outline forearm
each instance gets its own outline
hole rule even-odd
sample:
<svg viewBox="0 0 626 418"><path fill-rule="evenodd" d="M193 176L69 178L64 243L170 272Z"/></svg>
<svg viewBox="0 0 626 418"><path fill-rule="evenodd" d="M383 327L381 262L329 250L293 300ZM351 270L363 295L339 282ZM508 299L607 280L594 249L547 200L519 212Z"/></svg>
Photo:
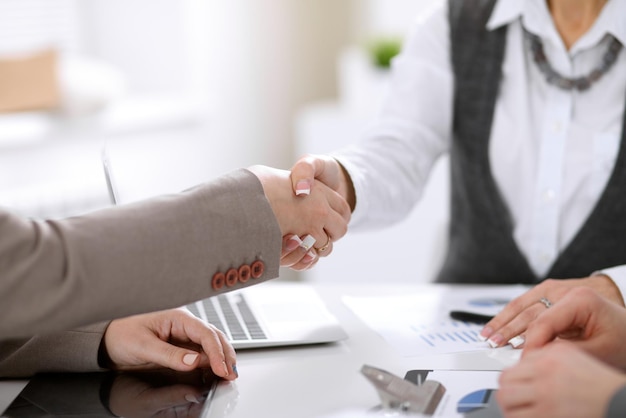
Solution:
<svg viewBox="0 0 626 418"><path fill-rule="evenodd" d="M41 372L77 372L98 371L102 369L98 363L98 352L103 335L108 323L104 322L74 330L47 335L43 335L25 339L0 341L0 378L28 377Z"/></svg>
<svg viewBox="0 0 626 418"><path fill-rule="evenodd" d="M21 219L0 211L0 268L2 280L0 286L0 339L16 338L75 328L82 325L134 314L176 307L219 293L211 288L211 278L215 273L259 260L265 263L265 271L260 278L222 288L219 292L232 290L278 276L281 245L281 232L258 179L248 171L241 170L180 194L161 197L138 203L104 210L84 216L59 221L37 222Z"/></svg>

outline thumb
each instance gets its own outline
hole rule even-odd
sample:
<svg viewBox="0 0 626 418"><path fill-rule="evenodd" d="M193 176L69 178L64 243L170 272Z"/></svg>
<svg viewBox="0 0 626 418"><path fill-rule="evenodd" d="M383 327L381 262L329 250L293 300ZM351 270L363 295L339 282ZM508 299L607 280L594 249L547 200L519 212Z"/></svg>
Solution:
<svg viewBox="0 0 626 418"><path fill-rule="evenodd" d="M322 176L326 167L326 161L321 156L307 155L296 162L291 169L291 178L293 190L296 195L309 195L315 179Z"/></svg>

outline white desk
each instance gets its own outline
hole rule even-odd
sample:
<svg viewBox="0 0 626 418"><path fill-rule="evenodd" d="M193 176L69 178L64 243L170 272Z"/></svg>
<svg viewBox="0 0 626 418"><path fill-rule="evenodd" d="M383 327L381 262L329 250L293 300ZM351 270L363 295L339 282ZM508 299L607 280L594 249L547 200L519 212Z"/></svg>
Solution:
<svg viewBox="0 0 626 418"><path fill-rule="evenodd" d="M337 285L325 283L315 285L330 309L338 318L349 335L348 339L338 343L326 345L245 351L239 351L237 365L240 376L234 383L220 383L211 407L211 417L223 417L234 418L245 417L300 418L325 416L349 409L366 411L379 403L378 394L360 373L361 365L366 364L385 369L402 377L408 369L436 369L499 370L514 363L519 355L513 350L501 349L466 353L406 358L401 356L380 336L360 320L341 300L342 295L367 296L389 294L400 294L417 291L424 285ZM0 382L0 410L4 410L25 383Z"/></svg>

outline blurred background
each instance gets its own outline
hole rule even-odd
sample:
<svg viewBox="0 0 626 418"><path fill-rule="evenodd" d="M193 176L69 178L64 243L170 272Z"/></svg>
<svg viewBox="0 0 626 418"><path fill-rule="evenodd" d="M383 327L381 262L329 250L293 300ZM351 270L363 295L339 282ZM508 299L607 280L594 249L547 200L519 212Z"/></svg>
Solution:
<svg viewBox="0 0 626 418"><path fill-rule="evenodd" d="M303 153L324 153L356 141L373 121L387 84L389 59L398 51L415 17L433 0L0 0L0 204L26 217L55 218L75 215L111 205L100 160L105 143L122 203L164 193L178 191L236 168L262 164L287 169ZM446 160L436 166L424 198L409 219L383 231L352 233L336 244L332 256L324 259L312 270L301 274L284 269L280 275L285 280L372 281L430 281L441 262L447 218L447 183Z"/></svg>

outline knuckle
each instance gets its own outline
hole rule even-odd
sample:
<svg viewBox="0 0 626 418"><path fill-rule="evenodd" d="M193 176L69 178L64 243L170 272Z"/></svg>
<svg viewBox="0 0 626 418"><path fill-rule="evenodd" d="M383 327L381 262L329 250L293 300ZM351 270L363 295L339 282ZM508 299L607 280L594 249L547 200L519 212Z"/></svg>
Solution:
<svg viewBox="0 0 626 418"><path fill-rule="evenodd" d="M590 288L582 286L580 287L576 287L569 291L573 298L574 297L578 298L582 298L587 299L585 298L594 299L598 299L598 295L595 291Z"/></svg>
<svg viewBox="0 0 626 418"><path fill-rule="evenodd" d="M538 286L541 286L543 288L550 288L554 287L559 283L562 281L556 279L550 278L549 278L545 280Z"/></svg>
<svg viewBox="0 0 626 418"><path fill-rule="evenodd" d="M535 309L529 309L531 308L523 310L520 314L519 314L517 318L520 323L524 325L524 327L528 327L526 326L533 321L537 316Z"/></svg>

